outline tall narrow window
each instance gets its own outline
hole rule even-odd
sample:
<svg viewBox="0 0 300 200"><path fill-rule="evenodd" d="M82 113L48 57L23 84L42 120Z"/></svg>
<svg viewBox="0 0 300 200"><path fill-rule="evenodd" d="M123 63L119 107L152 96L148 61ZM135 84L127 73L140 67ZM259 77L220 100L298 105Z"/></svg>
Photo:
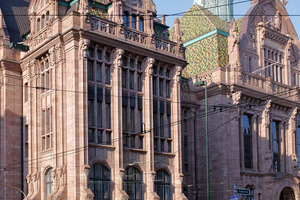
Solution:
<svg viewBox="0 0 300 200"><path fill-rule="evenodd" d="M28 83L25 83L24 86L24 102L27 102L28 100Z"/></svg>
<svg viewBox="0 0 300 200"><path fill-rule="evenodd" d="M188 136L186 135L185 134L183 140L183 144L184 150L183 148L183 153L184 159L183 157L184 163L184 172L187 173L189 172L189 166L188 159L189 155L188 154Z"/></svg>
<svg viewBox="0 0 300 200"><path fill-rule="evenodd" d="M37 32L39 32L41 28L40 29L41 25L41 22L39 21L41 21L39 17L37 20Z"/></svg>
<svg viewBox="0 0 300 200"><path fill-rule="evenodd" d="M101 200L106 200L110 199L110 173L109 169L105 166L101 164L95 164L91 166L89 176L89 186L92 191L94 195L94 199Z"/></svg>
<svg viewBox="0 0 300 200"><path fill-rule="evenodd" d="M111 91L108 89L106 89L105 92L105 97L106 107L105 105L106 109L106 128L109 129L111 128Z"/></svg>
<svg viewBox="0 0 300 200"><path fill-rule="evenodd" d="M110 67L111 66L107 65L105 67L105 82L106 84L110 84L110 74L111 76L110 71Z"/></svg>
<svg viewBox="0 0 300 200"><path fill-rule="evenodd" d="M122 69L122 87L125 88L127 87L127 69Z"/></svg>
<svg viewBox="0 0 300 200"><path fill-rule="evenodd" d="M97 125L98 127L102 127L102 109L103 93L103 89L101 87L97 87Z"/></svg>
<svg viewBox="0 0 300 200"><path fill-rule="evenodd" d="M136 29L136 15L134 14L132 14L131 21L131 28Z"/></svg>
<svg viewBox="0 0 300 200"><path fill-rule="evenodd" d="M160 198L160 200L170 200L171 198L171 193L170 189L171 185L171 178L169 174L165 171L163 170L159 170L158 172L157 170L155 181L155 191Z"/></svg>
<svg viewBox="0 0 300 200"><path fill-rule="evenodd" d="M47 11L46 14L46 20L48 23L49 19L49 11Z"/></svg>
<svg viewBox="0 0 300 200"><path fill-rule="evenodd" d="M157 93L157 78L155 77L153 77L153 95L156 95Z"/></svg>
<svg viewBox="0 0 300 200"><path fill-rule="evenodd" d="M134 71L130 71L130 89L133 90L134 88Z"/></svg>
<svg viewBox="0 0 300 200"><path fill-rule="evenodd" d="M140 31L144 31L144 19L141 17L139 17L139 29Z"/></svg>
<svg viewBox="0 0 300 200"><path fill-rule="evenodd" d="M47 170L46 175L46 196L49 196L51 194L53 185L53 181L51 173L52 172L52 168L51 168Z"/></svg>
<svg viewBox="0 0 300 200"><path fill-rule="evenodd" d="M137 87L138 91L142 91L142 74L141 73L137 73Z"/></svg>
<svg viewBox="0 0 300 200"><path fill-rule="evenodd" d="M124 26L129 27L129 13L128 12L124 12L123 18L124 24Z"/></svg>
<svg viewBox="0 0 300 200"><path fill-rule="evenodd" d="M124 180L124 188L129 197L130 200L141 200L143 199L142 190L142 174L137 168L133 167L128 167L126 170Z"/></svg>
<svg viewBox="0 0 300 200"><path fill-rule="evenodd" d="M28 125L25 125L24 136L24 145L25 143L24 148L24 156L27 157L28 157Z"/></svg>
<svg viewBox="0 0 300 200"><path fill-rule="evenodd" d="M166 81L166 97L169 98L170 98L170 81Z"/></svg>
<svg viewBox="0 0 300 200"><path fill-rule="evenodd" d="M88 85L88 125L93 126L94 124L94 101L95 95L94 86L90 85Z"/></svg>
<svg viewBox="0 0 300 200"><path fill-rule="evenodd" d="M92 80L90 81L94 80L94 73L93 62L92 61L88 61L88 68L87 66L88 74L88 80Z"/></svg>
<svg viewBox="0 0 300 200"><path fill-rule="evenodd" d="M45 15L42 15L41 22L41 28L42 30L45 26Z"/></svg>
<svg viewBox="0 0 300 200"><path fill-rule="evenodd" d="M163 83L163 79L159 79L159 95L162 96L163 96L163 88L164 90Z"/></svg>
<svg viewBox="0 0 300 200"><path fill-rule="evenodd" d="M249 115L243 115L243 128L244 146L244 162L245 168L253 168L253 163L252 156L253 152L252 151L252 125L251 121L252 117Z"/></svg>
<svg viewBox="0 0 300 200"><path fill-rule="evenodd" d="M277 121L272 121L272 142L273 160L273 169L278 172L280 171L280 138L280 131L279 124L281 124Z"/></svg>
<svg viewBox="0 0 300 200"><path fill-rule="evenodd" d="M102 63L98 63L97 61L96 77L97 75L97 82L101 82L102 80Z"/></svg>

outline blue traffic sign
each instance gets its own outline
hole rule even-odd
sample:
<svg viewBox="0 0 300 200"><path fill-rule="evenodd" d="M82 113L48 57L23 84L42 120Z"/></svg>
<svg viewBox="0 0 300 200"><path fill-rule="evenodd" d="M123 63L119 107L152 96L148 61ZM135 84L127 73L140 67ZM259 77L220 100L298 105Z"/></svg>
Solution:
<svg viewBox="0 0 300 200"><path fill-rule="evenodd" d="M230 197L230 200L239 200L239 196L237 195Z"/></svg>

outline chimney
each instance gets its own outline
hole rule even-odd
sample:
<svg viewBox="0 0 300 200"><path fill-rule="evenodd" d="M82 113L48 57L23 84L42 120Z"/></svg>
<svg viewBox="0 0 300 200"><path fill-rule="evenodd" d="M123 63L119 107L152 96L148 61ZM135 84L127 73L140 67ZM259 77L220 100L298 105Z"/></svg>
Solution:
<svg viewBox="0 0 300 200"><path fill-rule="evenodd" d="M162 15L162 18L161 23L164 25L166 25L166 15Z"/></svg>
<svg viewBox="0 0 300 200"><path fill-rule="evenodd" d="M174 21L174 39L172 39L176 42L180 42L181 41L180 28L180 22L178 18L177 17Z"/></svg>

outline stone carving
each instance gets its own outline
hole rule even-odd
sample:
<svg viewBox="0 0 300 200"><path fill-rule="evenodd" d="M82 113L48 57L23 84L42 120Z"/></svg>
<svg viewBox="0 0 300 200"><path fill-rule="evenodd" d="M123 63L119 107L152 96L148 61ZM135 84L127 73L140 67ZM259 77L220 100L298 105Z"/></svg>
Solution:
<svg viewBox="0 0 300 200"><path fill-rule="evenodd" d="M296 129L296 123L295 119L298 111L298 107L296 107L292 109L289 113L290 118L289 121L289 125L288 123L289 127L290 133L291 134L295 133Z"/></svg>
<svg viewBox="0 0 300 200"><path fill-rule="evenodd" d="M236 68L240 67L240 58L239 45L241 41L241 40L238 34L238 28L236 22L233 18L229 26L229 29L230 35L228 38L228 51L230 63L232 67Z"/></svg>
<svg viewBox="0 0 300 200"><path fill-rule="evenodd" d="M240 100L242 96L242 91L240 91L232 93L232 100L234 105L238 105L240 102Z"/></svg>
<svg viewBox="0 0 300 200"><path fill-rule="evenodd" d="M55 46L55 50L56 56L55 54L56 58L56 63L60 62L61 61L63 56L62 57L63 50L62 52L62 48L60 44L56 45Z"/></svg>
<svg viewBox="0 0 300 200"><path fill-rule="evenodd" d="M282 24L281 16L279 12L280 11L276 11L275 20L275 27L279 30L281 30L281 22Z"/></svg>
<svg viewBox="0 0 300 200"><path fill-rule="evenodd" d="M55 64L55 48L53 47L48 50L49 56L49 62L50 66L54 66Z"/></svg>
<svg viewBox="0 0 300 200"><path fill-rule="evenodd" d="M115 61L114 65L120 68L122 67L122 57L124 53L124 50L123 49L119 49L119 48L115 50Z"/></svg>
<svg viewBox="0 0 300 200"><path fill-rule="evenodd" d="M90 43L90 40L84 39L83 38L80 42L80 53L79 51L80 56L79 54L80 59L84 59L87 58L87 53L88 47Z"/></svg>
<svg viewBox="0 0 300 200"><path fill-rule="evenodd" d="M263 112L264 117L263 117L265 121L265 124L264 124L267 129L270 123L270 117L269 113L271 106L271 104L272 100L268 100L268 101Z"/></svg>
<svg viewBox="0 0 300 200"><path fill-rule="evenodd" d="M146 73L147 77L149 75L150 77L153 73L153 66L155 62L155 59L153 58L148 57L146 61L146 65L147 65L146 69Z"/></svg>
<svg viewBox="0 0 300 200"><path fill-rule="evenodd" d="M174 78L177 83L179 83L181 78L182 68L181 66L176 66L175 78L174 76Z"/></svg>
<svg viewBox="0 0 300 200"><path fill-rule="evenodd" d="M282 3L285 7L288 2L287 0L282 0L281 4Z"/></svg>

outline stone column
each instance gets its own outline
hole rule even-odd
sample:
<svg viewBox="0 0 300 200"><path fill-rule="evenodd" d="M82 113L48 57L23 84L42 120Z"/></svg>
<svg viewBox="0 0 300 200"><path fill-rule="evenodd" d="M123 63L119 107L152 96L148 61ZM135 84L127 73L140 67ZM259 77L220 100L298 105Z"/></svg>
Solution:
<svg viewBox="0 0 300 200"><path fill-rule="evenodd" d="M176 200L182 200L187 199L183 193L182 192L183 177L182 170L182 148L181 136L182 138L181 131L181 123L175 123L181 121L181 99L180 82L182 67L180 66L175 66L175 73L173 79L171 83L172 87L172 102L171 106L172 114L171 123L175 125L172 127L173 139L173 151L175 155L174 160L174 173L172 176L172 182L174 187L175 187L174 191L174 195Z"/></svg>
<svg viewBox="0 0 300 200"><path fill-rule="evenodd" d="M154 200L155 200L159 199L158 195L155 193L154 186L155 175L156 175L154 167L154 153L153 128L153 93L152 82L153 66L155 62L154 58L147 57L145 64L144 62L145 67L144 90L145 92L143 104L144 106L143 115L145 126L145 130L147 131L145 135L145 150L147 151L145 164L146 168L145 175L146 173L146 178L145 182L147 186L145 199Z"/></svg>
<svg viewBox="0 0 300 200"><path fill-rule="evenodd" d="M272 150L270 149L270 145L271 139L269 134L270 130L270 114L269 114L271 106L271 100L268 100L262 114L262 118L261 135L262 140L261 142L262 148L263 146L262 153L263 157L262 160L264 161L261 163L265 165L262 165L262 171L267 172L269 172L272 168Z"/></svg>
<svg viewBox="0 0 300 200"><path fill-rule="evenodd" d="M122 57L124 53L124 49L115 49L112 74L112 79L111 102L113 106L111 106L111 112L114 119L111 120L113 133L113 138L122 138L122 97ZM125 171L123 167L123 146L122 139L120 139L112 142L115 148L114 155L114 179L115 185L114 189L115 195L114 199L121 200L128 199L128 195L126 193L123 189L123 177Z"/></svg>

